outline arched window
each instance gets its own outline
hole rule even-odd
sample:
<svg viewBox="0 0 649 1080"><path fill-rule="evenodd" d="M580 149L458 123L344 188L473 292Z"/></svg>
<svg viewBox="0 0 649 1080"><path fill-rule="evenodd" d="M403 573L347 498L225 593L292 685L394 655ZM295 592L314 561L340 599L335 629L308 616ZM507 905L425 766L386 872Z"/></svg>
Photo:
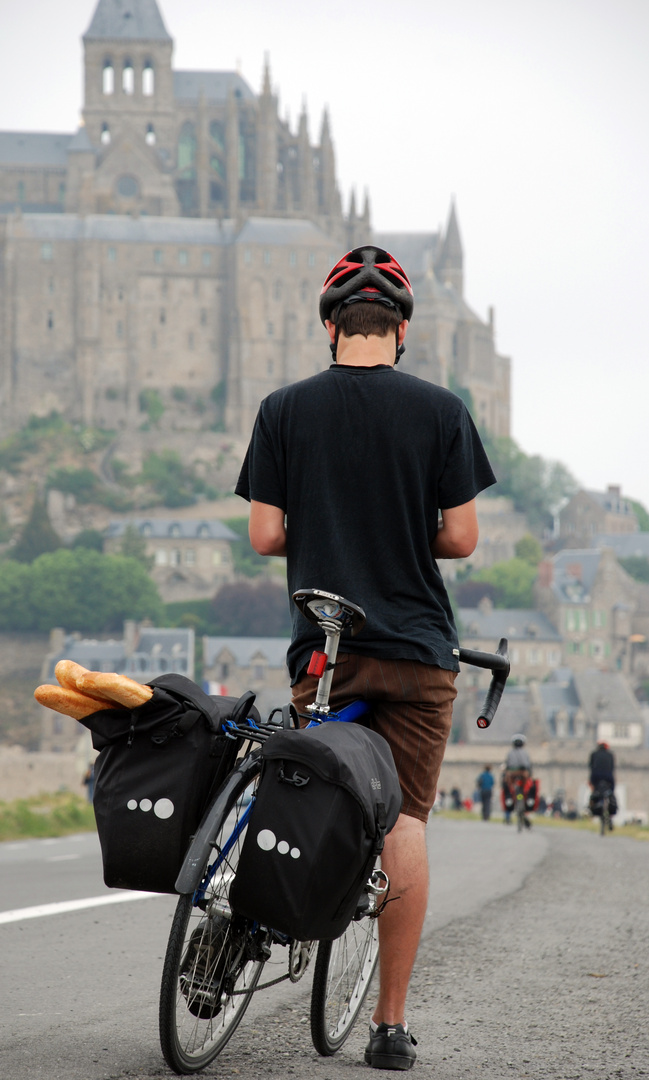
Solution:
<svg viewBox="0 0 649 1080"><path fill-rule="evenodd" d="M101 128L100 141L102 145L109 145L111 141L111 137L110 130L108 123L104 122Z"/></svg>
<svg viewBox="0 0 649 1080"><path fill-rule="evenodd" d="M155 80L153 64L151 60L147 59L145 62L142 73L142 92L144 96L153 96L155 89Z"/></svg>
<svg viewBox="0 0 649 1080"><path fill-rule="evenodd" d="M112 61L110 58L106 58L103 65L102 76L102 93L105 95L112 95L114 92L114 70Z"/></svg>
<svg viewBox="0 0 649 1080"><path fill-rule="evenodd" d="M122 89L125 94L130 95L134 94L134 82L135 84L133 64L131 60L127 58L124 62L122 74Z"/></svg>
<svg viewBox="0 0 649 1080"><path fill-rule="evenodd" d="M151 146L155 145L156 141L156 136L154 126L152 123L149 123L146 130L145 141L147 145Z"/></svg>

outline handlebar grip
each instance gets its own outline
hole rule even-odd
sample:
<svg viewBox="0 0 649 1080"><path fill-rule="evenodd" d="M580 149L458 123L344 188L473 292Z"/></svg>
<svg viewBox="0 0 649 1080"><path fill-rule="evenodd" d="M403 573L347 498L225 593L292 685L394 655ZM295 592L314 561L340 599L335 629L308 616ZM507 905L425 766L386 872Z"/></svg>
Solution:
<svg viewBox="0 0 649 1080"><path fill-rule="evenodd" d="M476 722L479 729L485 729L489 727L492 721L501 699L506 679L500 672L494 675L488 690L482 710Z"/></svg>
<svg viewBox="0 0 649 1080"><path fill-rule="evenodd" d="M501 699L502 695L510 670L507 639L501 638L496 653L492 656L493 663L488 664L492 671L492 678L482 710L476 721L478 727L484 730L490 726Z"/></svg>

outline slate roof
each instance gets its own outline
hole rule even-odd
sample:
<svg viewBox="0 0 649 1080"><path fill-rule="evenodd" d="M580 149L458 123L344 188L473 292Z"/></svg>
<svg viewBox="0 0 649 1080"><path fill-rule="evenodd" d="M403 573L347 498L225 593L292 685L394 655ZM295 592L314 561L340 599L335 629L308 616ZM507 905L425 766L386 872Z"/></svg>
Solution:
<svg viewBox="0 0 649 1080"><path fill-rule="evenodd" d="M193 676L190 666L193 662L194 644L194 631L190 628L154 628L142 627L134 650L130 655L125 648L125 641L80 639L73 635L66 636L64 646L61 652L49 658L49 666L45 678L55 683L54 669L57 662L63 658L70 659L91 670L116 672L144 682L160 674L172 672Z"/></svg>
<svg viewBox="0 0 649 1080"><path fill-rule="evenodd" d="M320 243L325 242L331 245L332 241L318 227L309 220L253 217L246 221L236 239L237 243L265 244L270 245Z"/></svg>
<svg viewBox="0 0 649 1080"><path fill-rule="evenodd" d="M160 11L155 0L99 0L89 27L83 37L83 41L103 40L162 41L171 43L172 39L165 27Z"/></svg>
<svg viewBox="0 0 649 1080"><path fill-rule="evenodd" d="M96 149L93 145L89 137L85 126L80 126L75 134L71 139L68 146L68 153L77 152L87 152L89 151L96 152Z"/></svg>
<svg viewBox="0 0 649 1080"><path fill-rule="evenodd" d="M561 636L546 616L540 612L533 609L500 609L494 608L490 611L483 611L479 608L459 608L458 613L464 637L476 637L493 639L495 643L503 636L511 640L539 640L557 642L562 640Z"/></svg>
<svg viewBox="0 0 649 1080"><path fill-rule="evenodd" d="M269 666L273 668L285 668L287 650L290 643L290 638L268 637L242 637L220 636L204 636L204 662L207 667L211 666L222 651L226 650L232 654L238 667L247 667L252 663L255 656L260 654L267 659Z"/></svg>
<svg viewBox="0 0 649 1080"><path fill-rule="evenodd" d="M552 563L554 570L552 589L562 603L582 603L589 598L597 573L601 556L601 551L594 549L563 549L552 558Z"/></svg>
<svg viewBox="0 0 649 1080"><path fill-rule="evenodd" d="M614 722L642 722L642 716L639 705L633 694L627 681L616 672L608 672L593 669L583 672L575 672L574 677L574 685L584 710L592 720Z"/></svg>
<svg viewBox="0 0 649 1080"><path fill-rule="evenodd" d="M142 536L149 537L153 539L171 538L199 540L218 540L239 541L241 537L221 521L197 519L193 520L158 518L151 518L132 518L128 520L117 520L111 521L105 533L106 538L121 537L129 526L135 526Z"/></svg>
<svg viewBox="0 0 649 1080"><path fill-rule="evenodd" d="M175 71L173 75L173 91L175 99L180 102L184 101L197 102L202 92L207 102L226 103L231 91L237 97L247 100L254 101L256 96L248 84L239 73L235 72Z"/></svg>
<svg viewBox="0 0 649 1080"><path fill-rule="evenodd" d="M176 243L188 245L223 245L231 243L234 235L233 221L220 222L208 219L170 218L143 216L137 219L124 215L90 215L83 217L71 214L24 214L19 227L28 235L36 239L47 240L94 240L119 243Z"/></svg>
<svg viewBox="0 0 649 1080"><path fill-rule="evenodd" d="M618 558L637 557L649 558L649 531L625 534L600 534L595 537L594 546L598 548L612 548Z"/></svg>
<svg viewBox="0 0 649 1080"><path fill-rule="evenodd" d="M69 133L49 133L0 131L0 165L59 167L63 169L67 168L67 154L71 143L76 136Z"/></svg>

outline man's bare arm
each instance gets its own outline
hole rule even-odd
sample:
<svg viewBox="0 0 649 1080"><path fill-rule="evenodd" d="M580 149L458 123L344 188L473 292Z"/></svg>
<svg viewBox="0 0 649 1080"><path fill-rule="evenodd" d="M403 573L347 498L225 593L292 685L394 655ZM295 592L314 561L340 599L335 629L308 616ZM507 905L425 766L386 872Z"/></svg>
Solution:
<svg viewBox="0 0 649 1080"><path fill-rule="evenodd" d="M437 535L431 546L431 552L435 558L466 558L472 554L477 544L479 534L475 499L462 505L441 511L442 519Z"/></svg>
<svg viewBox="0 0 649 1080"><path fill-rule="evenodd" d="M251 507L249 523L249 536L253 548L258 554L266 556L286 556L286 538L285 515L282 509L272 505L251 500Z"/></svg>

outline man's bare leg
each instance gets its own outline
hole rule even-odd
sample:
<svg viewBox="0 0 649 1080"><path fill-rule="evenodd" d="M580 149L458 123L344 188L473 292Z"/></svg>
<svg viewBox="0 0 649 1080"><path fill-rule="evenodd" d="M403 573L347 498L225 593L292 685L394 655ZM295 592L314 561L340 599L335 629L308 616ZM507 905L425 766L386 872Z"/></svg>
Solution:
<svg viewBox="0 0 649 1080"><path fill-rule="evenodd" d="M406 995L427 908L429 880L424 821L402 814L386 839L381 863L390 880L390 896L401 898L388 904L378 920L379 926L380 982L379 999L373 1017L375 1023L404 1024Z"/></svg>

